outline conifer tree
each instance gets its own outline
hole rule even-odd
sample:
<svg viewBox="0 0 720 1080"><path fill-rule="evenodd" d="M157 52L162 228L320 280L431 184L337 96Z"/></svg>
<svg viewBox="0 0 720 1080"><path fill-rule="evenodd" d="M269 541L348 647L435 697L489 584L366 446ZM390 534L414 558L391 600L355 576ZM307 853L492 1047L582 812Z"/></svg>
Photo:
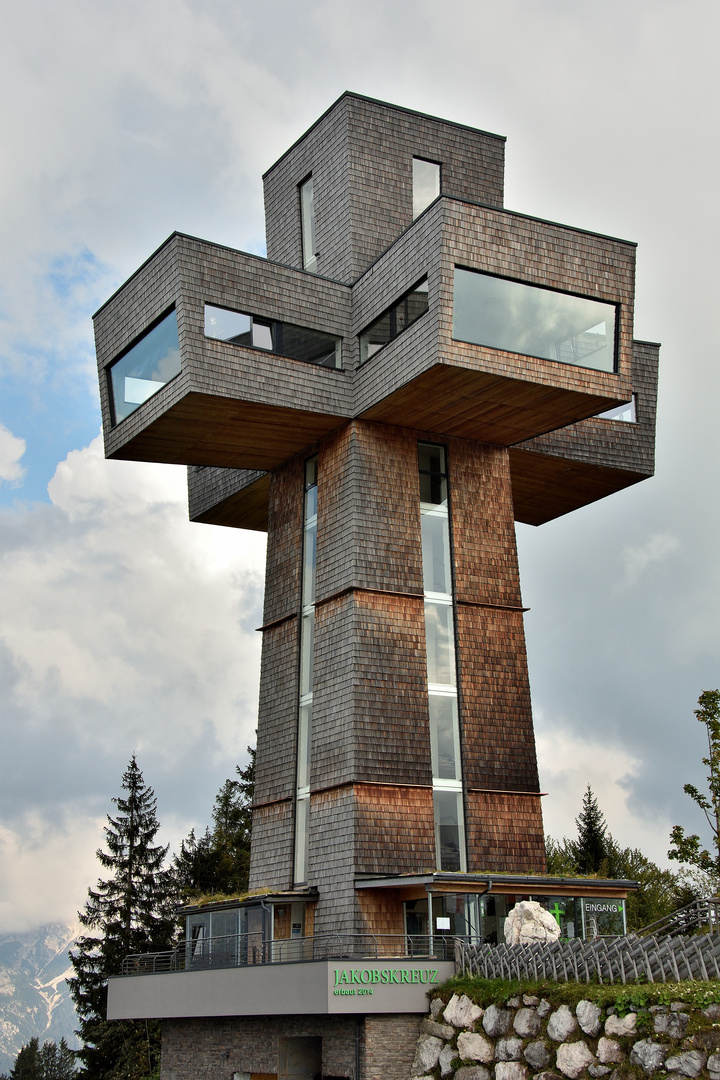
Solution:
<svg viewBox="0 0 720 1080"><path fill-rule="evenodd" d="M245 769L236 768L239 779L227 779L216 796L212 812L213 828L207 828L202 836L197 837L193 828L174 859L173 866L178 889L187 900L208 894L239 895L247 891L249 878L250 845L255 756L255 748L248 747L249 761Z"/></svg>
<svg viewBox="0 0 720 1080"><path fill-rule="evenodd" d="M40 1057L39 1042L38 1037L33 1037L30 1042L22 1047L18 1054L10 1074L10 1080L43 1080Z"/></svg>
<svg viewBox="0 0 720 1080"><path fill-rule="evenodd" d="M576 860L579 871L583 874L596 873L601 870L603 862L607 859L606 823L589 783L583 798L582 810L576 821L578 836L575 848Z"/></svg>
<svg viewBox="0 0 720 1080"><path fill-rule="evenodd" d="M691 784L684 785L684 790L702 810L712 835L712 852L703 847L699 835L695 834L686 835L684 828L678 825L673 827L670 837L673 846L668 852L668 857L690 866L695 867L709 876L708 886L716 890L720 876L720 690L702 691L698 700L698 708L694 712L695 718L706 726L708 745L708 756L701 759L708 770L707 776L709 797Z"/></svg>
<svg viewBox="0 0 720 1080"><path fill-rule="evenodd" d="M46 1041L40 1050L39 1057L41 1066L42 1080L72 1080L76 1075L75 1053L69 1047L64 1037L61 1037L59 1045L52 1041Z"/></svg>
<svg viewBox="0 0 720 1080"><path fill-rule="evenodd" d="M73 1080L76 1076L75 1053L70 1048L63 1036L59 1045L52 1041L46 1041L40 1048L38 1037L33 1037L28 1044L24 1045L19 1052L9 1076L1 1075L0 1080Z"/></svg>
<svg viewBox="0 0 720 1080"><path fill-rule="evenodd" d="M78 1055L84 1064L83 1077L93 1080L139 1080L152 1071L159 1056L159 1025L125 1021L106 1021L107 981L109 975L120 973L123 958L128 954L171 948L174 932L174 922L171 911L171 881L163 865L168 849L154 843L159 828L154 791L145 784L134 754L122 778L123 796L112 800L118 809L115 818L109 815L105 833L106 850L99 849L96 853L102 867L111 872L107 878L99 880L96 889L90 889L84 911L79 914L80 922L89 932L78 939L77 950L69 955L76 975L68 981L79 1018L79 1033L84 1044Z"/></svg>

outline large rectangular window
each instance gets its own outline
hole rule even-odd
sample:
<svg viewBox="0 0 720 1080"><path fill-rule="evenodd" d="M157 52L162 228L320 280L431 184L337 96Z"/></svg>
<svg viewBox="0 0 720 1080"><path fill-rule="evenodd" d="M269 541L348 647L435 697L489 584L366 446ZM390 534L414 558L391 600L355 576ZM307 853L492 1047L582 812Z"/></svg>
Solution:
<svg viewBox="0 0 720 1080"><path fill-rule="evenodd" d="M615 305L455 267L454 283L453 339L606 372L615 371L616 310Z"/></svg>
<svg viewBox="0 0 720 1080"><path fill-rule="evenodd" d="M206 304L204 333L206 337L270 352L289 358L331 368L341 368L341 339L326 333L244 313L229 310Z"/></svg>
<svg viewBox="0 0 720 1080"><path fill-rule="evenodd" d="M300 634L300 668L297 741L294 880L297 885L307 881L308 859L312 725L313 674L317 532L317 456L305 462L304 524L302 586L302 608Z"/></svg>
<svg viewBox="0 0 720 1080"><path fill-rule="evenodd" d="M363 364L383 347L410 326L428 310L428 285L426 277L405 294L368 327L360 336L360 359Z"/></svg>
<svg viewBox="0 0 720 1080"><path fill-rule="evenodd" d="M144 335L109 368L113 422L117 424L129 415L181 371L178 329L175 309Z"/></svg>
<svg viewBox="0 0 720 1080"><path fill-rule="evenodd" d="M435 828L436 862L439 869L449 871L464 871L466 867L461 763L455 651L455 638L449 521L448 484L444 447L421 442L418 447L423 575L425 602L426 653Z"/></svg>

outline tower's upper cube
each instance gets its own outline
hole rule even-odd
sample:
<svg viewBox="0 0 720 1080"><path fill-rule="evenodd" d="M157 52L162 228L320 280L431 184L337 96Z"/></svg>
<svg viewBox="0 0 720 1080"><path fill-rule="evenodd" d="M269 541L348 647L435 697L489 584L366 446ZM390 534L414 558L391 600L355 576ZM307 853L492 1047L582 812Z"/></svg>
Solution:
<svg viewBox="0 0 720 1080"><path fill-rule="evenodd" d="M351 283L384 252L438 194L502 208L505 138L347 92L264 174L267 247L267 258Z"/></svg>
<svg viewBox="0 0 720 1080"><path fill-rule="evenodd" d="M267 501L265 471L274 469L355 418L511 447L517 518L538 524L652 474L657 347L633 341L635 245L502 209L504 138L346 92L265 174L268 246L267 260L175 233L96 314L95 324L106 449L108 456L231 469L233 478L194 473L203 498L190 500L201 519L263 528Z"/></svg>

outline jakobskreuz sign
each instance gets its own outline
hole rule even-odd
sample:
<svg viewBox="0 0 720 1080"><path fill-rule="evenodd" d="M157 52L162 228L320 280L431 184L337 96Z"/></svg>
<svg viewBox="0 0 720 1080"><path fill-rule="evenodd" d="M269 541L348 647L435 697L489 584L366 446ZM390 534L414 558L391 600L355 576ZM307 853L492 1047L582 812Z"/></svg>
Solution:
<svg viewBox="0 0 720 1080"><path fill-rule="evenodd" d="M418 1012L427 1010L427 991L443 982L455 972L454 963L434 960L390 961L372 963L330 964L328 968L328 984L329 1010L335 1012L355 1011L392 1012Z"/></svg>

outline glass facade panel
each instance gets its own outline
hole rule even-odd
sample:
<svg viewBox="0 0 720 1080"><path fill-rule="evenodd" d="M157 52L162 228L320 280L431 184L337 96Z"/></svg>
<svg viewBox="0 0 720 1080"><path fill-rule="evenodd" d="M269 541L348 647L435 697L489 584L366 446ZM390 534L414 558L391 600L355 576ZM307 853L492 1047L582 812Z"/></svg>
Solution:
<svg viewBox="0 0 720 1080"><path fill-rule="evenodd" d="M413 158L413 219L417 218L440 194L440 164L418 158Z"/></svg>
<svg viewBox="0 0 720 1080"><path fill-rule="evenodd" d="M459 719L456 680L454 611L449 521L449 507L445 447L421 442L418 447L422 553L423 568L426 653L436 849L436 864L440 870L465 870L465 859Z"/></svg>
<svg viewBox="0 0 720 1080"><path fill-rule="evenodd" d="M450 567L449 529L447 512L426 510L421 515L422 561L423 565L424 591L428 593L444 594L450 597L452 589Z"/></svg>
<svg viewBox="0 0 720 1080"><path fill-rule="evenodd" d="M433 777L443 779L460 780L459 726L457 712L457 697L452 694L444 694L430 691L429 699L432 769Z"/></svg>
<svg viewBox="0 0 720 1080"><path fill-rule="evenodd" d="M616 310L613 305L456 267L454 281L453 339L536 357L608 372L615 371L615 332Z"/></svg>
<svg viewBox="0 0 720 1080"><path fill-rule="evenodd" d="M300 694L302 698L312 693L313 677L314 622L314 608L308 613L302 617L301 634Z"/></svg>
<svg viewBox="0 0 720 1080"><path fill-rule="evenodd" d="M307 879L308 846L309 836L309 794L296 797L295 846L295 858L294 875L296 883L304 883Z"/></svg>
<svg viewBox="0 0 720 1080"><path fill-rule="evenodd" d="M303 606L313 605L315 601L316 557L317 529L316 519L314 519L312 525L306 528L305 535L305 555L303 571Z"/></svg>
<svg viewBox="0 0 720 1080"><path fill-rule="evenodd" d="M218 911L212 913L212 937L218 937L238 934L238 909L231 911Z"/></svg>
<svg viewBox="0 0 720 1080"><path fill-rule="evenodd" d="M368 360L386 344L390 342L425 313L428 309L428 284L426 278L402 297L367 328L360 336L360 358L362 364Z"/></svg>
<svg viewBox="0 0 720 1080"><path fill-rule="evenodd" d="M301 227L303 266L307 272L317 273L317 260L315 232L314 189L313 178L310 177L300 185Z"/></svg>
<svg viewBox="0 0 720 1080"><path fill-rule="evenodd" d="M312 703L300 706L299 717L297 779L297 786L298 790L309 788L310 776L311 733L312 723Z"/></svg>
<svg viewBox="0 0 720 1080"><path fill-rule="evenodd" d="M206 337L247 346L252 343L252 336L251 332L252 322L251 316L206 304L204 311L204 333Z"/></svg>
<svg viewBox="0 0 720 1080"><path fill-rule="evenodd" d="M453 610L450 603L425 599L425 619L428 683L454 687L456 682L453 614Z"/></svg>
<svg viewBox="0 0 720 1080"><path fill-rule="evenodd" d="M462 792L434 790L434 801L436 851L439 855L439 868L444 871L461 871L463 867L462 851L464 847L463 829Z"/></svg>
<svg viewBox="0 0 720 1080"><path fill-rule="evenodd" d="M247 314L230 311L205 304L205 336L211 338L274 353L288 358L331 368L341 368L341 340L330 334Z"/></svg>
<svg viewBox="0 0 720 1080"><path fill-rule="evenodd" d="M599 936L616 936L626 934L625 909L625 903L623 899L593 898L587 897L581 899L577 902L581 909L584 939L589 940Z"/></svg>
<svg viewBox="0 0 720 1080"><path fill-rule="evenodd" d="M294 881L299 884L306 882L309 834L309 795L312 737L312 707L316 561L317 491L317 456L305 462L303 567L302 578L302 610L300 637L300 678L298 712L296 776L296 807L295 830Z"/></svg>
<svg viewBox="0 0 720 1080"><path fill-rule="evenodd" d="M253 319L252 324L252 347L274 352L273 345L272 330L270 324L263 323Z"/></svg>
<svg viewBox="0 0 720 1080"><path fill-rule="evenodd" d="M174 309L159 323L142 337L132 348L110 366L109 371L113 417L114 424L118 423L129 415L181 371L181 367L176 313Z"/></svg>

